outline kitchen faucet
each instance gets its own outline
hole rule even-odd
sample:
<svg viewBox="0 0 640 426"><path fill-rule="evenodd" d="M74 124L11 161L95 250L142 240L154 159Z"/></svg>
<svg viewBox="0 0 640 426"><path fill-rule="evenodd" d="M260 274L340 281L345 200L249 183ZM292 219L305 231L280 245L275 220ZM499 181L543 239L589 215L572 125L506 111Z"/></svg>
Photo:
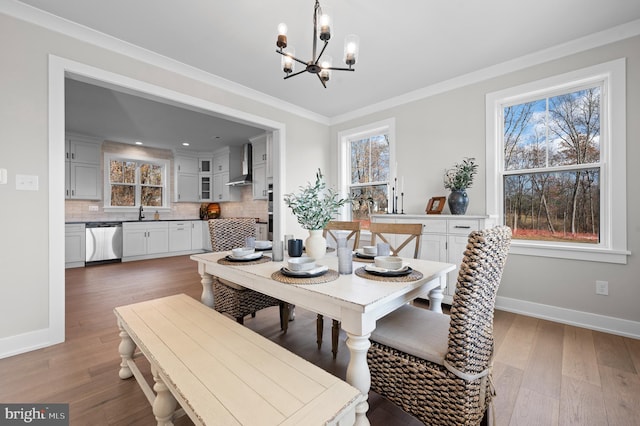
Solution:
<svg viewBox="0 0 640 426"><path fill-rule="evenodd" d="M139 215L138 220L140 221L144 218L145 218L143 211L143 207L144 206L140 205L139 210Z"/></svg>

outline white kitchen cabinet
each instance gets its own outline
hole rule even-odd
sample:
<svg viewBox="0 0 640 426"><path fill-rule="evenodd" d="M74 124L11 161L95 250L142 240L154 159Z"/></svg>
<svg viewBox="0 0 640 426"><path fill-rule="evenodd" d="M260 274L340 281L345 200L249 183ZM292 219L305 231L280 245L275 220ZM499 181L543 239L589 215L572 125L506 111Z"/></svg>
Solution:
<svg viewBox="0 0 640 426"><path fill-rule="evenodd" d="M453 271L449 272L446 279L443 302L450 304L455 290L459 268L470 232L495 226L494 221L485 216L457 215L372 215L372 221L394 223L421 223L423 226L421 238L419 258L429 260L451 263L458 267ZM401 252L403 257L411 257L412 253Z"/></svg>
<svg viewBox="0 0 640 426"><path fill-rule="evenodd" d="M271 145L271 134L265 134L250 139L252 146L252 154L253 166L252 175L253 199L258 200L264 200L268 199L268 178L273 176L272 168L270 164L272 161L270 153Z"/></svg>
<svg viewBox="0 0 640 426"><path fill-rule="evenodd" d="M202 249L206 251L212 251L211 239L210 235L209 224L207 220L203 221L202 222Z"/></svg>
<svg viewBox="0 0 640 426"><path fill-rule="evenodd" d="M241 193L239 188L226 185L229 181L230 177L234 178L242 174L242 162L243 148L235 146L233 147L225 147L213 153L213 172L212 177L213 183L212 187L213 191L212 197L210 201L216 202L237 201L241 201Z"/></svg>
<svg viewBox="0 0 640 426"><path fill-rule="evenodd" d="M171 252L190 251L192 247L192 240L191 225L190 221L173 221L169 223L169 251Z"/></svg>
<svg viewBox="0 0 640 426"><path fill-rule="evenodd" d="M182 155L176 155L174 159L175 177L175 191L174 202L199 202L199 162L197 157Z"/></svg>
<svg viewBox="0 0 640 426"><path fill-rule="evenodd" d="M202 154L198 154L200 155L198 159L199 168L198 172L201 173L212 173L213 171L213 157L211 156L202 156Z"/></svg>
<svg viewBox="0 0 640 426"><path fill-rule="evenodd" d="M168 222L125 222L123 225L123 258L135 256L144 256L165 253L169 252L169 231Z"/></svg>
<svg viewBox="0 0 640 426"><path fill-rule="evenodd" d="M199 173L198 184L198 192L199 190L198 196L200 202L213 201L213 177L211 173Z"/></svg>
<svg viewBox="0 0 640 426"><path fill-rule="evenodd" d="M101 159L101 149L100 140L87 137L83 137L71 135L67 135L65 149L65 198L70 199L80 199L97 200L102 198Z"/></svg>
<svg viewBox="0 0 640 426"><path fill-rule="evenodd" d="M65 268L81 267L85 267L85 259L86 237L85 225L84 223L78 224L65 224Z"/></svg>
<svg viewBox="0 0 640 426"><path fill-rule="evenodd" d="M256 231L256 239L260 241L264 241L268 240L268 236L267 231L268 231L266 223L256 223L255 229Z"/></svg>
<svg viewBox="0 0 640 426"><path fill-rule="evenodd" d="M202 228L204 221L199 220L188 221L189 225L191 234L191 250L202 250L204 246L203 243L203 233Z"/></svg>

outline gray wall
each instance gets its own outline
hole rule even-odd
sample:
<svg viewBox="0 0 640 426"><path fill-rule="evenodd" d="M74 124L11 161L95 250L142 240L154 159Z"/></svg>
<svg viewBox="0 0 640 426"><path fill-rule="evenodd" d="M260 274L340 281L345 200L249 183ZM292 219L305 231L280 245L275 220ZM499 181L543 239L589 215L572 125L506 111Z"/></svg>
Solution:
<svg viewBox="0 0 640 426"><path fill-rule="evenodd" d="M338 132L390 117L396 117L396 145L399 176L403 175L412 179L405 178L405 213L423 213L428 199L433 196L448 195L441 182L444 170L465 157L476 157L481 165L478 176L469 192L470 202L468 214L485 214L485 94L623 57L627 58L627 235L628 248L632 253L626 265L510 255L498 296L526 302L542 316L549 306L637 322L628 326L638 332L640 289L639 281L640 263L637 254L640 250L640 192L636 187L640 177L637 161L640 157L640 59L640 36L625 40L453 90L414 102L332 126L330 135L335 141ZM595 280L609 281L609 296L595 295ZM570 313L569 318L579 318L579 313Z"/></svg>

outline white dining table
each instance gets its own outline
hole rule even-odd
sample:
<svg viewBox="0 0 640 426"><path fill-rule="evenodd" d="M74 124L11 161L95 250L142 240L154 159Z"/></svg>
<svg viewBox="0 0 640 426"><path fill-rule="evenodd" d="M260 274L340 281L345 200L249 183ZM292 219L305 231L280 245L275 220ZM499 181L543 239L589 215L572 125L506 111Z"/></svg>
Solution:
<svg viewBox="0 0 640 426"><path fill-rule="evenodd" d="M370 344L369 338L376 325L376 321L405 304L419 297L428 297L430 301L430 309L441 312L442 292L447 273L455 269L453 264L416 259L403 259L404 263L422 274L422 278L412 281L384 281L357 276L355 270L368 264L354 261L352 274L339 275L334 281L317 284L289 284L272 279L272 274L287 265L287 257L281 262L270 261L256 264L235 263L231 265L217 262L231 253L227 251L192 255L191 259L197 262L203 290L201 300L205 305L213 307L212 276L220 277L243 286L297 306L339 321L347 336L346 345L351 353L347 370L346 381L358 389L365 397L356 408L356 425L370 425L366 415L369 406L367 400L371 379L366 357ZM337 256L333 251L315 262L337 271Z"/></svg>

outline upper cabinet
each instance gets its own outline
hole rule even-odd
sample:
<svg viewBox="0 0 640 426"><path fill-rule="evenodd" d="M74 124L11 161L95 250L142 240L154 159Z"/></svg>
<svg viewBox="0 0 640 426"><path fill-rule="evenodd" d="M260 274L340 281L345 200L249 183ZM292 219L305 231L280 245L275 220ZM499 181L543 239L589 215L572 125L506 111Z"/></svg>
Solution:
<svg viewBox="0 0 640 426"><path fill-rule="evenodd" d="M175 202L199 202L199 162L197 157L182 154L178 154L174 157L175 165Z"/></svg>
<svg viewBox="0 0 640 426"><path fill-rule="evenodd" d="M252 172L253 186L253 199L259 200L264 200L268 199L268 179L273 177L272 167L271 148L272 134L268 133L250 139L252 146L253 158L253 168Z"/></svg>
<svg viewBox="0 0 640 426"><path fill-rule="evenodd" d="M239 176L242 172L242 147L225 147L213 153L212 196L212 201L217 202L236 201L240 201L241 195L239 188L227 186L229 179Z"/></svg>
<svg viewBox="0 0 640 426"><path fill-rule="evenodd" d="M101 161L101 140L75 135L67 135L65 143L65 198L70 199L79 199L98 200L102 198Z"/></svg>

